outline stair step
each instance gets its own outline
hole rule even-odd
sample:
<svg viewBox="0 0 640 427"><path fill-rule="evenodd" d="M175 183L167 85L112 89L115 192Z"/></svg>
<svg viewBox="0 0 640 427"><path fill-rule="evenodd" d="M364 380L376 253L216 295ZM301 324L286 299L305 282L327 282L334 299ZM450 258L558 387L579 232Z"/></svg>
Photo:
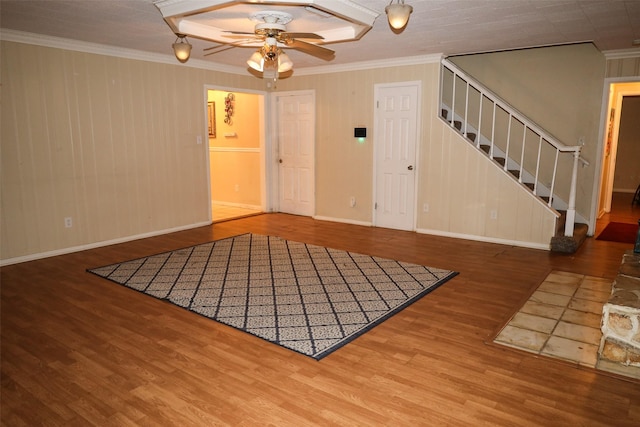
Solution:
<svg viewBox="0 0 640 427"><path fill-rule="evenodd" d="M574 226L573 236L564 236L564 227L558 232L556 236L552 237L550 247L552 252L571 253L575 253L587 237L588 227L586 224L576 223Z"/></svg>
<svg viewBox="0 0 640 427"><path fill-rule="evenodd" d="M501 157L494 157L494 160L502 166L504 166L506 161L506 159Z"/></svg>
<svg viewBox="0 0 640 427"><path fill-rule="evenodd" d="M522 183L527 187L532 191L533 191L535 187L534 183Z"/></svg>
<svg viewBox="0 0 640 427"><path fill-rule="evenodd" d="M474 133L467 133L467 137L471 142L475 142L477 135Z"/></svg>
<svg viewBox="0 0 640 427"><path fill-rule="evenodd" d="M448 116L448 111L446 109L442 109L441 112L441 117L445 119L446 120Z"/></svg>
<svg viewBox="0 0 640 427"><path fill-rule="evenodd" d="M491 147L488 145L480 145L480 149L482 149L485 153L489 154Z"/></svg>
<svg viewBox="0 0 640 427"><path fill-rule="evenodd" d="M508 170L509 173L513 175L516 179L519 179L520 175L520 171L518 170Z"/></svg>
<svg viewBox="0 0 640 427"><path fill-rule="evenodd" d="M462 125L461 121L457 121L457 120L453 122L454 127L458 130L461 130ZM451 123L451 121L448 122Z"/></svg>

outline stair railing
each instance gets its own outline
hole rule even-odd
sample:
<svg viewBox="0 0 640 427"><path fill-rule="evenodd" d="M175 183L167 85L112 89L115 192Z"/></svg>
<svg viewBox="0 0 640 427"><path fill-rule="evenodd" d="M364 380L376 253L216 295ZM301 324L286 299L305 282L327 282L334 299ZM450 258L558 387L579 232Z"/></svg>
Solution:
<svg viewBox="0 0 640 427"><path fill-rule="evenodd" d="M441 117L492 159L550 207L554 208L554 199L566 200L566 208L565 236L573 236L576 212L575 208L578 164L581 160L587 164L580 156L581 146L566 146L494 93L445 58L441 61L440 104ZM521 138L517 136L517 127L522 127ZM478 98L476 103L470 98ZM526 182L526 177L534 182ZM490 112L485 114L487 108Z"/></svg>

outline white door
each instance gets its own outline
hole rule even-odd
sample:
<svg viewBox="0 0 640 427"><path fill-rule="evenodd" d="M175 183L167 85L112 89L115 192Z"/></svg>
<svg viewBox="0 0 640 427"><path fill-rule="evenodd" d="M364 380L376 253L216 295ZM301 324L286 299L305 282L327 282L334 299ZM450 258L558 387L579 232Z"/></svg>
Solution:
<svg viewBox="0 0 640 427"><path fill-rule="evenodd" d="M376 86L375 157L375 191L374 222L376 226L404 230L413 230L415 217L416 146L419 111L418 99L420 85L417 81L408 83Z"/></svg>
<svg viewBox="0 0 640 427"><path fill-rule="evenodd" d="M307 216L313 216L315 208L314 174L315 152L315 103L313 93L277 96L277 126L278 144L279 210L281 212Z"/></svg>

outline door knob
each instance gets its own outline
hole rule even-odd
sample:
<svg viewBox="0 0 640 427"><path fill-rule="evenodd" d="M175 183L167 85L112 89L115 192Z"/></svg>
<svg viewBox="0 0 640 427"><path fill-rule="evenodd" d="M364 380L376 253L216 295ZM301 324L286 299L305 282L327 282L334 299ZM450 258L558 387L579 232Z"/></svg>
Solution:
<svg viewBox="0 0 640 427"><path fill-rule="evenodd" d="M279 163L283 163L283 160L281 159L279 159Z"/></svg>
<svg viewBox="0 0 640 427"><path fill-rule="evenodd" d="M411 165L409 165L407 169L411 171L412 169L413 171L413 166Z"/></svg>

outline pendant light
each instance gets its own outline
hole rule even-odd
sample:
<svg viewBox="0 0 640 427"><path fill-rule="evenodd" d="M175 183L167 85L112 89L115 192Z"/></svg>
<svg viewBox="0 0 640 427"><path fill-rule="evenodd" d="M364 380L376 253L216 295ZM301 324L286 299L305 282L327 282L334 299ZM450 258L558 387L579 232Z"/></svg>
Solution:
<svg viewBox="0 0 640 427"><path fill-rule="evenodd" d="M395 0L398 2L396 4L392 4L394 0L391 0L391 3L384 9L388 17L388 21L390 25L393 29L399 30L406 26L409 19L409 15L411 14L413 10L412 6L404 4L404 0Z"/></svg>
<svg viewBox="0 0 640 427"><path fill-rule="evenodd" d="M192 47L192 45L186 40L186 36L181 34L176 34L177 38L175 42L174 42L172 46L176 57L182 64L188 61Z"/></svg>

